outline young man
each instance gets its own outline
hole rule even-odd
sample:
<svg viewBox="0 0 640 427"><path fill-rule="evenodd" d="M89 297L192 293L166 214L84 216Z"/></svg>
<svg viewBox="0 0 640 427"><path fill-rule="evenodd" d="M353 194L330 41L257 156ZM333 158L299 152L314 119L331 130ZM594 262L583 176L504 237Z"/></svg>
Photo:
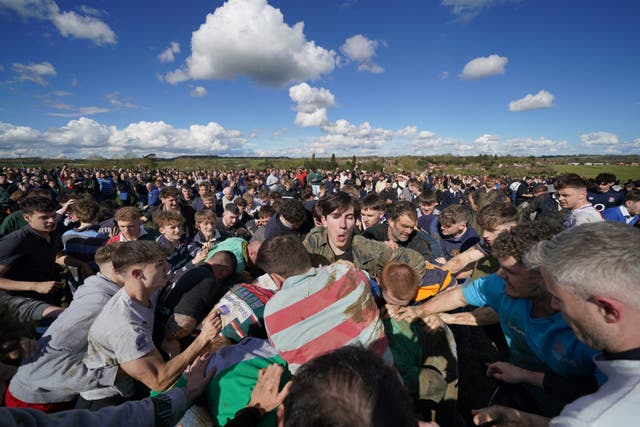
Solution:
<svg viewBox="0 0 640 427"><path fill-rule="evenodd" d="M316 204L321 214L322 226L311 229L304 241L304 245L311 255L315 264L330 264L338 260L346 260L354 263L356 267L365 270L373 277L377 277L386 263L394 261L408 263L422 277L426 270L424 258L417 252L411 249L400 247L394 250L381 242L376 242L359 235L353 235L357 216L359 216L359 207L357 201L345 192L339 192L327 196Z"/></svg>
<svg viewBox="0 0 640 427"><path fill-rule="evenodd" d="M91 327L88 338L88 351L83 363L90 369L117 369L119 373L114 384L108 387L99 387L83 392L76 407L96 409L102 406L116 404L134 393L134 380L139 381L152 390L162 391L175 382L185 369L206 347L219 333L221 325L218 313L212 312L203 320L201 332L195 340L182 352L166 363L153 343L152 332L157 293L166 283L169 266L165 259L166 251L155 242L136 241L122 244L112 256L113 269L123 278L124 286L105 306Z"/></svg>
<svg viewBox="0 0 640 427"><path fill-rule="evenodd" d="M528 269L523 262L524 256L537 242L551 238L561 229L557 224L535 222L520 225L497 237L492 247L492 253L500 261L500 269L497 273L476 280L466 287L457 287L436 296L420 306L414 307L390 308L392 315L401 319L410 320L467 306L490 307L498 313L509 350L509 362L496 362L487 367L487 375L513 386L501 385L500 399L510 400L515 396L523 396L522 402L531 404L530 411L549 415L558 413L563 404L595 387L594 365L592 359L595 351L579 342L558 311L551 304L552 297L546 292L542 276L537 269ZM480 318L476 325L483 325Z"/></svg>
<svg viewBox="0 0 640 427"><path fill-rule="evenodd" d="M154 214L154 224L158 229L160 234L156 240L163 247L170 251L167 260L171 266L170 270L172 274L182 270L186 270L193 265L203 261L206 256L206 252L201 250L197 252L195 257L190 256L189 249L183 230L184 219L180 213L176 211L161 211Z"/></svg>
<svg viewBox="0 0 640 427"><path fill-rule="evenodd" d="M86 279L84 284L75 292L73 300L70 305L51 325L40 339L36 354L24 361L13 378L9 388L7 405L13 407L32 407L48 413L72 408L79 391L96 387L114 380L116 374L115 370L89 370L82 362L87 350L87 336L91 325L102 309L123 285L121 278L114 272L111 260L112 256L121 243L115 243L99 249L95 255L95 261L100 269L99 273Z"/></svg>
<svg viewBox="0 0 640 427"><path fill-rule="evenodd" d="M448 260L470 248L481 240L473 228L469 225L470 215L469 209L462 205L451 205L442 211L438 218L440 229L440 244L442 248L444 258Z"/></svg>
<svg viewBox="0 0 640 427"><path fill-rule="evenodd" d="M597 426L636 426L640 390L640 331L638 324L640 317L640 290L637 279L640 275L640 265L637 261L637 255L640 251L640 234L617 222L586 224L574 227L533 248L525 259L529 264L540 268L548 290L552 296L552 303L561 313L580 340L603 352L595 358L596 365L607 377L607 381L595 393L585 396L566 406L559 415L552 420L501 406L493 406L477 412L474 421L476 425L494 425L498 426L523 425L534 427Z"/></svg>
<svg viewBox="0 0 640 427"><path fill-rule="evenodd" d="M623 203L624 193L617 191L612 188L615 184L616 180L616 175L609 173L601 173L596 176L595 180L596 188L592 191L587 191L587 200L593 205L596 210L601 212L607 209L621 205Z"/></svg>
<svg viewBox="0 0 640 427"><path fill-rule="evenodd" d="M362 232L377 224L384 222L385 208L385 201L379 195L372 193L364 197L361 202L361 218Z"/></svg>
<svg viewBox="0 0 640 427"><path fill-rule="evenodd" d="M93 274L98 273L98 267L94 260L95 253L101 247L105 245L109 237L108 234L99 232L99 221L101 212L101 208L99 204L91 200L85 199L80 199L73 204L70 209L70 218L75 222L79 222L78 226L63 233L62 238L63 246L65 253L85 263L90 267ZM80 283L87 277L81 277Z"/></svg>
<svg viewBox="0 0 640 427"><path fill-rule="evenodd" d="M188 244L188 251L191 257L196 258L201 250L206 254L214 246L215 242L220 241L221 237L219 232L215 228L217 217L213 211L209 209L205 209L196 213L195 218L196 228L198 231Z"/></svg>
<svg viewBox="0 0 640 427"><path fill-rule="evenodd" d="M195 233L195 224L194 217L195 211L191 206L180 203L180 190L172 186L162 188L159 195L161 203L159 206L152 206L141 218L142 222L145 223L149 221L154 222L154 215L162 211L172 211L180 213L184 218L184 230L188 237Z"/></svg>
<svg viewBox="0 0 640 427"><path fill-rule="evenodd" d="M279 212L275 213L266 225L264 235L265 240L272 236L279 234L291 234L302 239L310 229L308 217L308 213L303 204L303 202L297 199L285 199L282 203Z"/></svg>
<svg viewBox="0 0 640 427"><path fill-rule="evenodd" d="M634 225L638 223L638 219L640 215L640 189L633 189L627 193L624 199L624 203L622 205L606 209L602 212L605 221L615 221L630 225Z"/></svg>
<svg viewBox="0 0 640 427"><path fill-rule="evenodd" d="M117 226L118 234L110 238L106 243L109 244L116 242L123 242L139 240L147 240L154 241L158 236L157 230L152 229L148 229L142 225L137 208L130 206L129 206L118 209L115 213L114 218Z"/></svg>
<svg viewBox="0 0 640 427"><path fill-rule="evenodd" d="M601 215L587 199L587 183L578 174L568 174L558 177L554 185L556 189L558 202L562 208L568 210L563 219L563 225L567 228L585 223L598 222L604 221Z"/></svg>

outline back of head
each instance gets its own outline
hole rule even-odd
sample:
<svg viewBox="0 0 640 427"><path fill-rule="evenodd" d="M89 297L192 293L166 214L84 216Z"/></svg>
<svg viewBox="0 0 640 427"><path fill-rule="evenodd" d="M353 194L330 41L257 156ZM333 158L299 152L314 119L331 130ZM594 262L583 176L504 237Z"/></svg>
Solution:
<svg viewBox="0 0 640 427"><path fill-rule="evenodd" d="M396 373L384 363L380 357L372 352L356 346L346 346L319 357L303 365L293 377L291 388L284 402L284 427L333 427L416 426L416 420L413 415L410 400Z"/></svg>
<svg viewBox="0 0 640 427"><path fill-rule="evenodd" d="M640 264L637 259L640 252L640 231L625 224L614 222L599 222L579 225L566 230L532 248L524 259L529 267L542 267L551 274L555 283L568 288L574 293L586 299L596 296L607 296L633 306L636 310L640 310Z"/></svg>
<svg viewBox="0 0 640 427"><path fill-rule="evenodd" d="M296 228L303 224L306 220L307 216L306 211L303 204L301 200L295 199L284 199L280 207L280 214L284 219L292 224Z"/></svg>
<svg viewBox="0 0 640 427"><path fill-rule="evenodd" d="M71 212L80 222L87 223L96 221L99 219L101 212L101 206L96 202L92 200L84 199L80 199L74 203L71 207Z"/></svg>
<svg viewBox="0 0 640 427"><path fill-rule="evenodd" d="M380 286L396 298L403 300L410 300L414 298L417 291L420 278L414 268L407 264L403 263L398 263L392 262L385 265L380 274L379 281Z"/></svg>
<svg viewBox="0 0 640 427"><path fill-rule="evenodd" d="M624 200L626 202L636 202L640 201L640 189L634 188L627 193Z"/></svg>
<svg viewBox="0 0 640 427"><path fill-rule="evenodd" d="M450 226L457 223L467 223L470 219L471 215L468 208L462 205L451 205L444 209L439 216L439 220L441 224L446 226Z"/></svg>
<svg viewBox="0 0 640 427"><path fill-rule="evenodd" d="M131 222L136 221L140 219L140 215L138 211L135 207L131 206L127 206L119 209L115 212L114 218L116 221Z"/></svg>
<svg viewBox="0 0 640 427"><path fill-rule="evenodd" d="M308 253L299 238L290 234L279 234L271 237L264 241L259 249L256 262L257 266L267 273L274 273L286 278L307 272L311 267L311 261Z"/></svg>

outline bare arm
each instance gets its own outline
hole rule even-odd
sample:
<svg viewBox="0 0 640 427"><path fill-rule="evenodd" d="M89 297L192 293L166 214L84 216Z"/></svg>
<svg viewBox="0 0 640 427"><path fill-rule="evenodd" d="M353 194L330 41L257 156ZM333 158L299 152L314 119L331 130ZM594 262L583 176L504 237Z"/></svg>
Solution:
<svg viewBox="0 0 640 427"><path fill-rule="evenodd" d="M450 324L473 326L482 326L499 323L499 318L496 312L491 307L480 307L470 312L456 313L455 314L441 313L440 317L443 322Z"/></svg>
<svg viewBox="0 0 640 427"><path fill-rule="evenodd" d="M458 308L466 306L467 304L462 291L461 287L454 287L438 294L434 297L426 302L418 306L409 306L405 307L391 306L387 306L391 316L399 320L404 320L411 322L417 318L421 318L425 319L433 314L449 311Z"/></svg>
<svg viewBox="0 0 640 427"><path fill-rule="evenodd" d="M186 315L174 313L168 320L165 329L165 339L170 340L180 339L185 337L192 333L197 325L197 319Z"/></svg>
<svg viewBox="0 0 640 427"><path fill-rule="evenodd" d="M490 407L472 411L474 425L482 425L504 427L513 427L517 426L524 427L548 427L550 419L537 415L501 406L495 405Z"/></svg>
<svg viewBox="0 0 640 427"><path fill-rule="evenodd" d="M517 384L526 383L538 387L542 389L544 381L544 372L533 371L522 368L507 362L498 361L488 365L486 375L500 381L513 384Z"/></svg>
<svg viewBox="0 0 640 427"><path fill-rule="evenodd" d="M462 270L468 265L477 261L483 258L486 255L475 246L474 246L452 258L443 265L444 269L451 271L452 274L456 274Z"/></svg>

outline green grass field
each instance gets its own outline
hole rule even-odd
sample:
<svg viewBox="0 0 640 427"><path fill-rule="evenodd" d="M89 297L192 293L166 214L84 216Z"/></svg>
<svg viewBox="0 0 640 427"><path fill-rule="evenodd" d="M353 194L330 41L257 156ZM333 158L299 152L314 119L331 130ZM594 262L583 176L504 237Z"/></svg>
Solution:
<svg viewBox="0 0 640 427"><path fill-rule="evenodd" d="M578 165L574 166L570 165L557 165L552 167L558 174L567 173L574 173L589 178L593 178L600 173L611 173L615 174L622 184L626 182L630 179L633 180L640 180L640 166L629 166L607 165L588 166L582 165Z"/></svg>

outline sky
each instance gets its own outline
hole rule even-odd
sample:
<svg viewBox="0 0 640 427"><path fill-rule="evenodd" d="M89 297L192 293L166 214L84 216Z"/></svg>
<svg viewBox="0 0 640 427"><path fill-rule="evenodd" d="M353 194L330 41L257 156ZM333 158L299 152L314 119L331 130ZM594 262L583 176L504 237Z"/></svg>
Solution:
<svg viewBox="0 0 640 427"><path fill-rule="evenodd" d="M153 153L160 158L187 155L326 157L422 155L491 155L640 154L640 3L636 0L323 0L133 1L111 0L0 0L0 99L0 157L94 158L129 158Z"/></svg>

